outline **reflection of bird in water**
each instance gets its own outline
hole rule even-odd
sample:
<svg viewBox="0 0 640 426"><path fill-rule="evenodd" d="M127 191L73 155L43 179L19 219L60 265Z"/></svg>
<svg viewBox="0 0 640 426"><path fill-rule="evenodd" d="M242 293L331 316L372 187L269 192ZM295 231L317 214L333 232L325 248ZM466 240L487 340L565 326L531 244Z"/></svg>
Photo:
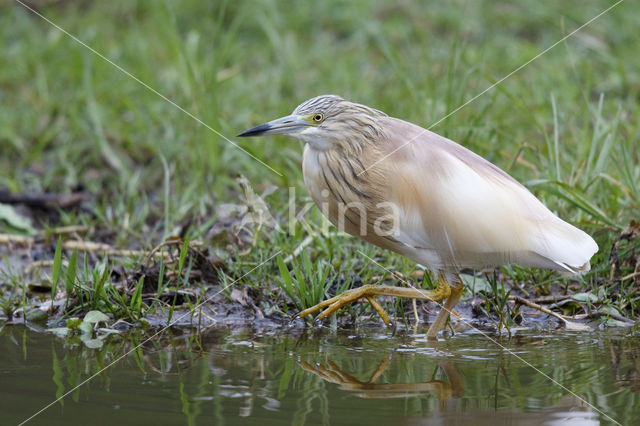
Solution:
<svg viewBox="0 0 640 426"><path fill-rule="evenodd" d="M365 398L402 398L419 393L430 392L437 392L439 400L445 400L453 397L458 398L464 396L464 385L461 377L451 362L447 360L438 362L438 366L444 371L449 381L433 380L414 383L375 383L385 371L391 362L393 356L389 353L380 363L376 369L366 381L362 381L345 372L334 362L330 359L327 360L327 367L317 364L313 365L303 360L298 361L301 368L314 374L331 383L339 384L342 390L358 392L358 396Z"/></svg>
<svg viewBox="0 0 640 426"><path fill-rule="evenodd" d="M306 142L303 158L303 171L305 183L314 201L337 227L377 246L395 251L429 268L438 277L438 285L433 291L378 285L367 285L347 291L302 312L300 317L326 307L318 318L322 319L345 305L365 297L388 325L390 319L373 296L384 295L446 302L427 332L427 337L434 338L444 326L449 315L461 296L462 284L458 274L460 268L518 263L529 266L555 269L572 275L589 270L589 259L599 249L593 239L582 231L558 218L524 187L496 166L456 143L413 124L391 117L377 110L329 94L308 100L296 108L293 114L247 130L237 136L254 136L272 134L288 134Z"/></svg>
<svg viewBox="0 0 640 426"><path fill-rule="evenodd" d="M489 399L484 393L478 400L479 395L466 395L463 377L450 360L437 361L437 367L445 373L448 381L438 380L409 383L376 383L391 363L391 355L387 355L380 363L368 380L361 381L344 371L329 358L326 362L326 367L317 363L313 365L303 360L298 361L301 368L318 376L328 382L338 384L341 390L355 392L360 398L406 398L432 392L436 394L439 400L439 410L425 411L423 417L411 418L410 424L472 424L479 425L514 424L531 425L547 424L598 425L598 413L594 412L581 398L571 395L567 395L557 400L543 411L522 412L522 407L503 408L499 410L476 407L474 403L468 401L485 402ZM506 398L507 404L513 404L512 398ZM461 404L458 398L462 398L468 402Z"/></svg>

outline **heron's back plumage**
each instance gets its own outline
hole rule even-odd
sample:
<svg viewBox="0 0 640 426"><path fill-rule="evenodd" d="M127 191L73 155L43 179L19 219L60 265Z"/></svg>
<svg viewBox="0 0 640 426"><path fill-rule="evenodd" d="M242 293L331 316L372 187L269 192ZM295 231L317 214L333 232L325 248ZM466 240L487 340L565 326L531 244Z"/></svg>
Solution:
<svg viewBox="0 0 640 426"><path fill-rule="evenodd" d="M386 156L383 162L392 180L388 187L388 196L396 201L405 213L399 216L407 219L399 227L402 241L417 248L423 246L438 253L444 268L453 268L518 263L530 266L556 269L568 273L577 273L589 269L589 260L598 249L594 240L581 230L561 220L537 199L531 192L501 169L457 143L407 122L387 117L384 122L387 138L379 142ZM402 144L407 145L394 152Z"/></svg>

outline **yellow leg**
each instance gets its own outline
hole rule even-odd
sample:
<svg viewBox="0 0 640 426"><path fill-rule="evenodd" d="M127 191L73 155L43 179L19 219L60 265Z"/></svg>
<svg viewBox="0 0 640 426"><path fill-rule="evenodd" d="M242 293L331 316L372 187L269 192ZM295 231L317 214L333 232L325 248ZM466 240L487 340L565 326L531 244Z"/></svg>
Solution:
<svg viewBox="0 0 640 426"><path fill-rule="evenodd" d="M388 315L384 310L380 304L376 301L374 297L370 295L365 296L367 300L376 311L382 319L386 325L390 325L390 321Z"/></svg>
<svg viewBox="0 0 640 426"><path fill-rule="evenodd" d="M458 302L463 292L463 285L458 278L454 285L450 286L451 293L442 308L429 328L427 332L427 339L434 340L437 338L437 334L443 329L445 325L450 313L455 311L452 310Z"/></svg>
<svg viewBox="0 0 640 426"><path fill-rule="evenodd" d="M354 289L348 290L341 294L302 311L298 316L301 318L320 309L326 308L317 318L317 320L322 320L342 307L359 299L364 297L369 301L385 323L389 325L389 319L387 314L372 296L376 295L380 295L418 299L438 302L451 296L451 289L443 274L439 274L437 289L431 290L422 290L414 288L402 288L389 286L375 285L365 285Z"/></svg>

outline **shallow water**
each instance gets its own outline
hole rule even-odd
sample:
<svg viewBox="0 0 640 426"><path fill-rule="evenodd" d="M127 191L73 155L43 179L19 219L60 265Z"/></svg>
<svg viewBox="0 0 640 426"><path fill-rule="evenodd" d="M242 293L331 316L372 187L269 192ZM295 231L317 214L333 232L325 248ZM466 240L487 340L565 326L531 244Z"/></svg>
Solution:
<svg viewBox="0 0 640 426"><path fill-rule="evenodd" d="M4 424L19 424L97 372L96 376L30 420L28 424L317 424L468 424L481 425L518 424L640 424L640 338L605 332L544 334L533 331L519 331L510 340L469 332L442 339L436 345L425 342L424 332L398 331L395 335L383 328L289 330L263 331L239 326L231 328L211 329L198 335L179 330L168 331L119 360L121 356L143 341L140 337L110 336L100 349L90 349L78 338L66 339L20 327L5 327L0 333L0 407Z"/></svg>

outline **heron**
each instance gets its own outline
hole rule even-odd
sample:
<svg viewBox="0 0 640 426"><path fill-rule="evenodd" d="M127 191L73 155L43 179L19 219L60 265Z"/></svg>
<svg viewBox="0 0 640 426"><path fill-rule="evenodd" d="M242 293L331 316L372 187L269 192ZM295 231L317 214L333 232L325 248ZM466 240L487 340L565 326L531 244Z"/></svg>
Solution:
<svg viewBox="0 0 640 426"><path fill-rule="evenodd" d="M368 301L386 324L390 323L389 316L374 297L378 295L443 302L426 335L428 339L436 339L462 295L463 284L459 274L462 268L498 267L507 263L556 270L568 275L577 275L590 270L590 258L599 250L596 242L585 232L559 218L525 187L500 168L456 142L409 122L389 116L382 111L332 95L321 95L302 102L290 115L259 125L239 134L239 137L285 134L305 142L302 163L304 182L313 200L327 218L340 229L374 245L400 254L429 269L437 280L435 290L372 284L350 289L299 313L300 318L324 308L317 320L325 318L344 306L363 298Z"/></svg>

